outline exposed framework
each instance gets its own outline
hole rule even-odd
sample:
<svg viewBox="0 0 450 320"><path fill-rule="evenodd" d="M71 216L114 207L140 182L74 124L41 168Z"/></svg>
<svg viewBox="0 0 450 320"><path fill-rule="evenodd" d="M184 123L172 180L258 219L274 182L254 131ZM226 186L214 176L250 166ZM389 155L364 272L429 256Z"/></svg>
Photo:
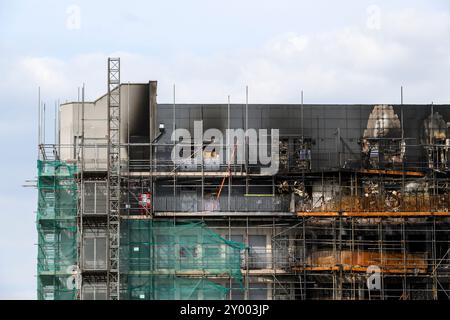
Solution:
<svg viewBox="0 0 450 320"><path fill-rule="evenodd" d="M418 193L408 200L404 211L382 211L373 204L374 199L366 200L375 207L351 212L355 216L347 215L337 208L340 196L336 196L336 201L327 203L337 211L327 211L327 206L308 212L298 212L298 218L282 216L282 212L269 212L269 216L261 212L238 213L234 208L227 210L228 200L222 201L223 210L196 212L186 206L173 206L170 211L157 211L154 219L172 217L173 220L203 218L209 227L224 235L244 234L242 241L249 246L249 251L245 251L241 266L246 290L245 294L233 293L242 299L251 297L253 290L257 291L255 279L263 279L270 284L270 297L274 299L447 299L450 294L449 273L450 219L441 214L449 204L448 198L432 198ZM380 289L369 290L366 285L368 268L371 264L380 267ZM248 237L263 232L270 238L270 245L263 247L252 247ZM130 218L147 219L139 214L139 206L132 204ZM273 197L263 197L266 208L277 208ZM137 184L129 192L137 192L147 187ZM322 193L333 180L324 179ZM186 180L179 182L178 188L189 186ZM175 201L164 201L162 205L169 203L181 203L182 197ZM386 196L376 195L381 206ZM353 205L364 198L354 196ZM337 192L346 193L344 188L335 187ZM250 187L258 185L253 177ZM244 186L238 180L235 186ZM351 206L348 197L346 206ZM418 204L414 210L409 207ZM432 213L439 207L441 211ZM229 216L224 220L223 215Z"/></svg>
<svg viewBox="0 0 450 320"><path fill-rule="evenodd" d="M352 168L343 168L346 155L344 142L337 129L336 150L338 167L313 172L309 164L290 158L286 160L287 166L298 167L296 172L281 172L277 177L265 177L241 171L239 166L218 166L213 170L214 165L203 160L197 167L177 167L172 171L165 171L169 165L159 158L151 175L157 180L161 195L154 194L154 217L192 218L201 217L207 220L210 227L217 228L211 216L229 215L228 234L239 231L238 216L248 215L246 230L268 228L262 222L264 214L273 217L273 228L277 228L285 212L295 212L299 219L293 219L273 236L271 249L263 249L258 264L267 265L266 261L272 261L271 266L263 270L250 263L252 254L246 254L244 278L263 277L271 278L272 298L321 299L444 299L449 297L448 269L450 265L449 257L448 220L450 204L447 174L446 145L430 143L425 145L409 143L407 147L431 149L429 162L409 162L401 158L406 138L389 138L365 137L369 146L363 145L362 152L369 158ZM146 189L147 173L138 170L126 174L134 181L128 192L137 194ZM375 264L381 268L381 287L370 291L366 284L368 267ZM373 119L382 123L375 129L382 133L400 129L387 126L383 121L397 121L397 117L380 114ZM221 196L210 199L204 195L224 188L224 180L228 180L228 190ZM298 138L303 146L305 139L302 135L289 141L285 149L290 151ZM231 196L231 189L240 190L245 186L247 197ZM272 191L262 194L249 193L248 189L261 188ZM185 190L193 190L199 197L185 198ZM130 210L131 214L140 214L136 203ZM172 147L157 143L156 148L164 149ZM173 182L173 196L162 190L169 190ZM246 290L252 290L251 284L246 280ZM316 197L310 196L313 189ZM254 207L255 202L262 204ZM292 290L294 294L285 294ZM330 158L334 159L334 151Z"/></svg>
<svg viewBox="0 0 450 320"><path fill-rule="evenodd" d="M123 246L133 249L132 242L119 243L119 208L122 208L120 220L142 221L143 228L134 235L147 232L146 223L169 218L174 225L183 220L202 219L208 227L225 239L243 242L247 247L242 254L241 269L245 291L239 290L228 275L206 275L205 279L231 289L226 298L254 298L264 290L268 293L264 298L283 299L448 299L450 294L449 270L450 228L450 197L447 154L449 147L442 135L441 120L432 109L425 142L415 142L403 133L403 109L399 120L390 108L374 107L375 115L370 116L367 128L355 126L344 118L326 118L346 125L330 135L321 132L315 143L326 145L322 140L331 139L333 146L325 152L309 155L313 141L303 133L303 104L301 134L285 134L279 143L282 155L280 172L274 176L260 175L256 166L221 165L216 163L214 153L201 152L201 163L191 166L160 157L175 146L171 143L150 141L141 143L130 143L130 137L126 140L128 152L144 156L128 157L126 170L120 171L120 60L110 59L108 63L108 129L109 141L99 147L108 150L108 156L99 160L108 163L107 171L90 172L80 186L83 207L77 214L89 217L84 221L85 235L81 240L82 251L89 247L86 240L93 240L95 253L104 236L108 237L108 258L106 263L94 253L94 261L82 261L86 288L81 298L97 298L107 291L110 299L122 297L140 298L140 294L130 295L129 287L137 293L142 282L136 276L120 290L120 274L126 275L126 266L118 264L119 252L110 253ZM183 270L185 279L157 285L168 290L189 286L204 289L200 298L218 288L197 280L205 275L199 270ZM381 289L368 290L366 283L370 264L381 268ZM350 150L348 137L341 133L347 129L362 132L361 151ZM412 161L404 156L404 150L426 150L426 160ZM146 273L150 270L145 263L158 263L150 254L141 256L135 261ZM139 202L140 195L152 190L152 209L143 208ZM202 243L188 243L190 248L199 248L202 253ZM82 151L80 168L87 161L98 160L84 157ZM179 258L184 249L172 252L174 260ZM265 245L257 244L263 234L266 238ZM146 288L153 293L154 284L146 283ZM323 167L313 169L317 162L326 163ZM227 126L230 126L230 105L228 107ZM45 248L49 242L43 238L40 245ZM148 147L155 150L149 160ZM110 224L115 213L118 224ZM248 105L243 113L247 124ZM173 107L174 129L176 119L174 102ZM386 131L395 132L390 136L384 136ZM193 146L203 150L205 144ZM100 216L105 211L108 221ZM104 287L106 270L108 285ZM370 120L379 124L372 126ZM128 258L120 256L122 262Z"/></svg>
<svg viewBox="0 0 450 320"><path fill-rule="evenodd" d="M108 61L108 180L108 219L107 224L108 232L108 259L107 282L107 295L109 299L115 300L120 298L120 284L119 261L120 233L120 195L121 191L120 184L120 92L120 58L109 58Z"/></svg>
<svg viewBox="0 0 450 320"><path fill-rule="evenodd" d="M438 218L417 218L412 220L407 218L351 218L341 217L332 219L314 218L303 218L302 223L305 227L305 234L298 238L298 247L309 253L306 260L301 259L293 269L301 274L307 296L317 299L323 298L342 299L428 299L449 299L449 256L449 221ZM376 266L379 273L378 287L369 290L365 282L371 266ZM316 286L306 285L310 282L316 283Z"/></svg>

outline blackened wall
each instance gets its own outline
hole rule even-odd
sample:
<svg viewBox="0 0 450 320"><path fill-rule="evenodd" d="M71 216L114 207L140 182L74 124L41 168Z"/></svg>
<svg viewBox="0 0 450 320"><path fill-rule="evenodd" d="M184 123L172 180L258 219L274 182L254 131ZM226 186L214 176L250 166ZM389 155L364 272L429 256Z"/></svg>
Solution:
<svg viewBox="0 0 450 320"><path fill-rule="evenodd" d="M338 167L361 161L361 148L359 142L367 125L368 118L375 105L312 105L304 104L303 109L303 119L300 105L249 105L248 127L256 129L280 129L280 135L302 135L302 122L304 136L312 138L314 142L312 149L312 170L318 170ZM430 115L432 110L442 115L445 121L450 121L450 105L393 105L395 112L400 120L403 116L404 136L406 140L406 160L408 166L419 166L425 162L425 156L421 141L424 120ZM217 128L224 132L228 125L227 114L227 105L209 104L177 104L175 109L176 127L188 129L193 134L194 121L203 119L204 130L211 128ZM158 123L164 123L166 131L159 142L169 143L173 125L173 106L169 104L158 104ZM231 107L230 128L245 128L245 105L234 103ZM168 157L167 153L159 152L158 157Z"/></svg>

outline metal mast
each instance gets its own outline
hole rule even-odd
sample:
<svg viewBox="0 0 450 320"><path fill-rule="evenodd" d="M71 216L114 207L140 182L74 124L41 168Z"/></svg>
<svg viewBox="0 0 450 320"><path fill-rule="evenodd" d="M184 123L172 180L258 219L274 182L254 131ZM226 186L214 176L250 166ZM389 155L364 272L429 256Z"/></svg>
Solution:
<svg viewBox="0 0 450 320"><path fill-rule="evenodd" d="M120 291L119 257L120 235L120 139L120 58L108 58L108 164L107 168L108 172L108 216L107 220L108 246L107 290L107 298L111 300L118 300Z"/></svg>

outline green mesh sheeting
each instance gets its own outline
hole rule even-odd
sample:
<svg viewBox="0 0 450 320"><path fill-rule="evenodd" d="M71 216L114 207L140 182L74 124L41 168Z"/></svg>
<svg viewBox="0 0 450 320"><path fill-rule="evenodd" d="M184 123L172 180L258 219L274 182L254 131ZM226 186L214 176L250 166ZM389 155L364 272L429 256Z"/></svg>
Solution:
<svg viewBox="0 0 450 320"><path fill-rule="evenodd" d="M66 273L70 272L70 267L77 264L77 245L76 241L77 233L76 222L56 221L47 221L43 222L40 222L37 227L38 231L38 273L48 272L61 273Z"/></svg>
<svg viewBox="0 0 450 320"><path fill-rule="evenodd" d="M192 279L174 276L161 276L139 275L127 275L128 289L125 294L124 298L131 300L226 300L229 290L223 286L202 278Z"/></svg>
<svg viewBox="0 0 450 320"><path fill-rule="evenodd" d="M38 278L38 300L76 300L76 291L74 288L73 277L66 275L57 276L53 275L52 276L40 275Z"/></svg>
<svg viewBox="0 0 450 320"><path fill-rule="evenodd" d="M43 219L75 219L77 212L77 185L74 176L77 170L76 165L70 164L60 161L38 161L38 209L37 216L38 220Z"/></svg>
<svg viewBox="0 0 450 320"><path fill-rule="evenodd" d="M225 279L233 278L237 282L242 282L241 265L241 252L245 247L242 243L226 240L210 229L202 222L176 223L172 221L154 220L123 220L121 228L122 232L121 247L121 272L125 275L128 299L225 299L229 289L203 277L213 277Z"/></svg>
<svg viewBox="0 0 450 320"><path fill-rule="evenodd" d="M38 200L37 221L38 243L38 299L63 300L76 298L76 289L73 283L73 270L77 264L77 226L76 222L77 212L77 186L75 178L76 166L59 161L38 161Z"/></svg>

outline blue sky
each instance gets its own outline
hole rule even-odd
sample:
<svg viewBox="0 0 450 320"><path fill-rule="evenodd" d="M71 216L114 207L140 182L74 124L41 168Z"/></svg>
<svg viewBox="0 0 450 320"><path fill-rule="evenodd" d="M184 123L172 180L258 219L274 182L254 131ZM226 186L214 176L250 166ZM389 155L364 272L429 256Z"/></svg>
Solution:
<svg viewBox="0 0 450 320"><path fill-rule="evenodd" d="M1 109L0 126L0 139L3 155L0 170L0 298L34 299L36 295L36 235L35 228L36 190L22 187L25 181L36 177L37 87L41 85L43 98L52 111L55 99L63 101L76 99L78 87L86 83L87 99L94 99L106 90L106 57L119 55L122 59L122 81L139 82L151 80L159 80L158 102L171 102L171 86L176 83L178 100L184 102L225 102L229 93L233 102L244 102L245 85L249 85L250 102L281 103L298 103L300 89L305 90L305 103L399 103L399 86L405 85L405 103L450 103L450 3L443 0L429 1L366 1L362 0L334 1L263 0L191 1L10 1L0 0L0 66L3 78L0 82ZM54 116L49 112L47 122ZM46 141L52 141L49 133Z"/></svg>

